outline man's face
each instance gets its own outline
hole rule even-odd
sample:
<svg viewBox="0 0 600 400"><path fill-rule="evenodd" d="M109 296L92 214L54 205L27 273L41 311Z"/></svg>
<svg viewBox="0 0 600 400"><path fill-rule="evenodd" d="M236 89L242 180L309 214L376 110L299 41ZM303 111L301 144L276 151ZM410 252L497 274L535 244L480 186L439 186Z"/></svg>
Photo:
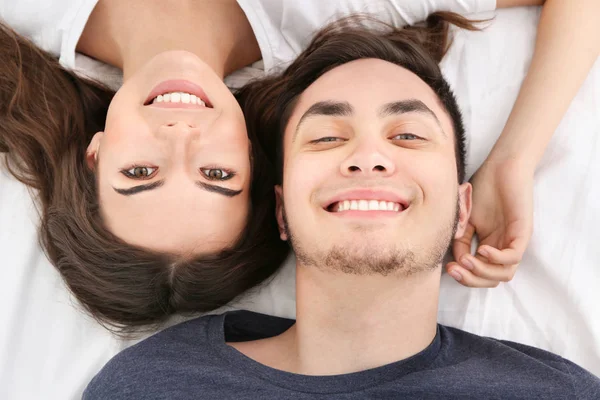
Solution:
<svg viewBox="0 0 600 400"><path fill-rule="evenodd" d="M395 272L407 274L433 269L438 266L453 236L461 237L470 211L471 185L458 185L452 122L433 90L412 72L388 62L375 59L365 59L347 63L326 73L305 90L298 100L285 131L283 187L278 187L278 221L284 238L289 238L300 263L356 274L387 274Z"/></svg>

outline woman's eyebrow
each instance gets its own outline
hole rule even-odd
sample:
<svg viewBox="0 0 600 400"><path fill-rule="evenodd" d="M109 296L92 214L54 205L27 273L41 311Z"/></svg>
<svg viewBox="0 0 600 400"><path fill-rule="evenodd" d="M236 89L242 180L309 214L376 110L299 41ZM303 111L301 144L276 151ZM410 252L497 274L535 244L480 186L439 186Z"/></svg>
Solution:
<svg viewBox="0 0 600 400"><path fill-rule="evenodd" d="M196 185L202 189L211 192L217 193L223 195L227 197L234 197L242 193L242 189L238 190L234 190L216 185L209 184L201 181L195 181Z"/></svg>
<svg viewBox="0 0 600 400"><path fill-rule="evenodd" d="M141 192L152 190L160 187L164 184L164 180L160 180L149 184L140 185L125 189L123 189L112 187L118 193L125 196L129 196L137 194Z"/></svg>
<svg viewBox="0 0 600 400"><path fill-rule="evenodd" d="M129 196L137 194L141 192L152 190L156 189L164 185L164 179L148 184L140 185L125 189L116 188L112 188L118 193L125 196ZM242 193L242 189L238 190L234 190L220 186L214 185L199 181L196 181L195 184L202 189L211 192L215 193L220 194L227 197L234 197Z"/></svg>

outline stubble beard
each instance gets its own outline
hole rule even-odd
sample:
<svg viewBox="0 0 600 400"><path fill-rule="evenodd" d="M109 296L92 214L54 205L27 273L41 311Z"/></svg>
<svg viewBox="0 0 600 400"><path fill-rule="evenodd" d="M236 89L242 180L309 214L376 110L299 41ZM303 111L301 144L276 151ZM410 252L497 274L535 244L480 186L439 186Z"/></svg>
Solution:
<svg viewBox="0 0 600 400"><path fill-rule="evenodd" d="M457 199L454 218L442 224L435 235L436 240L429 244L420 248L410 248L404 244L397 244L386 248L356 244L335 245L327 249L310 249L299 240L289 226L284 207L283 213L284 227L298 262L306 267L314 267L326 271L362 276L377 275L386 276L390 275L399 276L408 276L437 269L446 253L457 230L460 212L459 204Z"/></svg>

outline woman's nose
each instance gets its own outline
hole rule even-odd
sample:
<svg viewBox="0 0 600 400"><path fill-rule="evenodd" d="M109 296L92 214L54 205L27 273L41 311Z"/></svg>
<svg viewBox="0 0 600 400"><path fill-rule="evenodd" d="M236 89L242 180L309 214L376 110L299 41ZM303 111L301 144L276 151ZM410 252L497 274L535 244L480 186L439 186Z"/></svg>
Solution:
<svg viewBox="0 0 600 400"><path fill-rule="evenodd" d="M178 121L173 122L169 122L162 125L158 128L158 134L160 138L165 139L176 140L190 136L196 136L200 134L199 129L189 123Z"/></svg>

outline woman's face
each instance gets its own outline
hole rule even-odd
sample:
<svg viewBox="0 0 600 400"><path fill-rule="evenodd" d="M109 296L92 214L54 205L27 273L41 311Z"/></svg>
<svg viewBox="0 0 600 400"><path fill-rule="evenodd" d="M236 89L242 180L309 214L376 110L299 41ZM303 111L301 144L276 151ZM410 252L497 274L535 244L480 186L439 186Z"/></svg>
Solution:
<svg viewBox="0 0 600 400"><path fill-rule="evenodd" d="M249 208L249 193L251 176L250 149L243 114L235 98L217 75L195 55L181 51L160 53L128 79L116 94L109 108L104 132L97 133L88 148L88 164L93 166L97 178L101 213L109 230L128 243L159 251L187 254L211 253L232 245L245 226Z"/></svg>

